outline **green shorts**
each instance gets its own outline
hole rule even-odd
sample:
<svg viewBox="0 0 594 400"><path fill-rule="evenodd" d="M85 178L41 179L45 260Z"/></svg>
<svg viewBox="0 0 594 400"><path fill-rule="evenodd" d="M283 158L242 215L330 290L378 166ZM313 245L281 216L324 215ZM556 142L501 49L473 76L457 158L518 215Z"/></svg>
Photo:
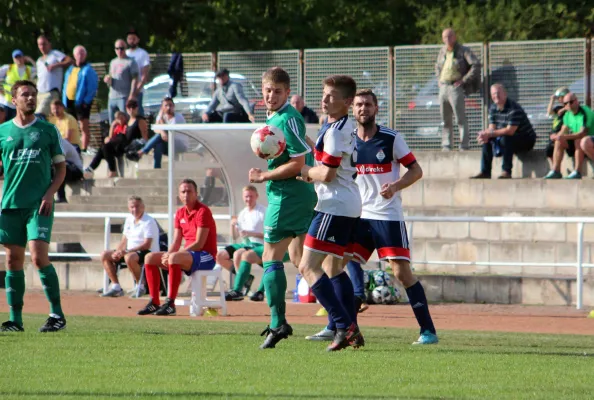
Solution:
<svg viewBox="0 0 594 400"><path fill-rule="evenodd" d="M5 209L0 211L0 244L10 244L25 247L28 241L35 240L41 240L49 243L51 238L54 215L53 209L49 216L40 216L38 207L28 209Z"/></svg>
<svg viewBox="0 0 594 400"><path fill-rule="evenodd" d="M291 200L280 204L269 204L266 210L264 222L264 240L268 243L277 243L287 238L293 238L301 235L307 233L314 214L315 203L308 205L307 202Z"/></svg>
<svg viewBox="0 0 594 400"><path fill-rule="evenodd" d="M261 260L262 258L262 257L264 249L264 245L263 245L258 244L254 245L252 249ZM285 253L284 257L282 261L285 262L290 262L290 258L288 253Z"/></svg>
<svg viewBox="0 0 594 400"><path fill-rule="evenodd" d="M243 243L235 243L237 244L232 244L227 246L224 248L227 252L229 254L229 258L233 261L234 252L240 249L244 249L248 250L252 248L254 246Z"/></svg>

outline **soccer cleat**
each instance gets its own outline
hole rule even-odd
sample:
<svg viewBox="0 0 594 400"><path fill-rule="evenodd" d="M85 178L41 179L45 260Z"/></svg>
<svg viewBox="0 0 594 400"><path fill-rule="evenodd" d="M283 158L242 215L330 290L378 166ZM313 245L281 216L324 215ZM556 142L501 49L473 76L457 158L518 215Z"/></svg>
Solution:
<svg viewBox="0 0 594 400"><path fill-rule="evenodd" d="M24 332L24 328L20 325L12 321L5 321L0 327L0 332Z"/></svg>
<svg viewBox="0 0 594 400"><path fill-rule="evenodd" d="M155 312L155 315L162 316L175 316L176 314L175 302L169 299L166 299L166 300L162 306Z"/></svg>
<svg viewBox="0 0 594 400"><path fill-rule="evenodd" d="M148 315L153 314L159 310L159 306L154 304L152 299L150 299L147 305L142 309L137 312L137 315Z"/></svg>
<svg viewBox="0 0 594 400"><path fill-rule="evenodd" d="M428 330L422 332L416 342L411 343L414 345L421 345L436 344L439 342L438 338L436 334L432 333Z"/></svg>
<svg viewBox="0 0 594 400"><path fill-rule="evenodd" d="M365 340L362 334L362 333L359 332L359 335L354 337L353 341L350 343L352 347L356 349L361 347L365 346Z"/></svg>
<svg viewBox="0 0 594 400"><path fill-rule="evenodd" d="M334 338L336 332L332 330L327 329L327 327L326 327L319 332L313 335L307 336L305 338L306 340L315 341L332 341Z"/></svg>
<svg viewBox="0 0 594 400"><path fill-rule="evenodd" d="M557 171L551 170L545 175L544 179L560 179L562 178L562 174L561 173Z"/></svg>
<svg viewBox="0 0 594 400"><path fill-rule="evenodd" d="M49 318L48 318L43 326L39 328L39 332L56 332L65 328L66 326L66 320L62 317L55 314L50 314Z"/></svg>
<svg viewBox="0 0 594 400"><path fill-rule="evenodd" d="M574 171L570 173L565 179L573 179L571 180L578 179L582 179L582 176L580 172L578 171Z"/></svg>
<svg viewBox="0 0 594 400"><path fill-rule="evenodd" d="M262 302L264 299L264 293L260 291L256 291L255 294L254 292L250 298L251 301L258 302Z"/></svg>
<svg viewBox="0 0 594 400"><path fill-rule="evenodd" d="M353 322L348 329L338 329L333 341L327 348L327 352L339 351L350 346L354 346L355 342L359 340L358 338L361 334L358 327Z"/></svg>
<svg viewBox="0 0 594 400"><path fill-rule="evenodd" d="M225 294L225 300L228 301L241 301L244 299L244 295L240 292L235 290L231 290Z"/></svg>
<svg viewBox="0 0 594 400"><path fill-rule="evenodd" d="M119 290L112 287L105 293L100 295L100 297L120 297L124 296L124 293L123 289L120 288Z"/></svg>
<svg viewBox="0 0 594 400"><path fill-rule="evenodd" d="M365 296L356 296L355 299L355 304L357 311L357 313L362 313L368 309L369 307L369 305L367 304Z"/></svg>
<svg viewBox="0 0 594 400"><path fill-rule="evenodd" d="M276 344L282 339L286 339L293 334L293 329L289 324L285 323L279 327L273 329L268 326L261 334L261 336L267 335L267 336L264 342L260 347L260 349L266 349L275 348Z"/></svg>
<svg viewBox="0 0 594 400"><path fill-rule="evenodd" d="M249 294L252 285L254 280L254 276L253 275L249 275L249 277L247 281L245 283L243 289L243 295L246 296Z"/></svg>

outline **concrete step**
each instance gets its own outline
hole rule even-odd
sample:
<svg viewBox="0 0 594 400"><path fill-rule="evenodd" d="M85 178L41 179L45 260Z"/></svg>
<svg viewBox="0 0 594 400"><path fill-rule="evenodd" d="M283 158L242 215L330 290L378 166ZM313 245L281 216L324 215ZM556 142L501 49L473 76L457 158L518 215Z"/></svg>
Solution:
<svg viewBox="0 0 594 400"><path fill-rule="evenodd" d="M545 276L575 276L576 270L575 266L567 267L530 267L513 265L514 262L529 263L575 263L577 259L576 244L553 242L532 242L508 240L459 240L427 239L415 238L413 242L412 251L413 264L416 271L431 273L466 274L484 274L522 276L532 275ZM429 261L505 262L510 262L512 266L477 266L436 264L438 265L425 265L418 262ZM590 263L594 262L594 243L584 244L584 263ZM585 269L584 274L594 279L594 269Z"/></svg>
<svg viewBox="0 0 594 400"><path fill-rule="evenodd" d="M414 222L413 233L415 238L431 239L468 240L510 240L534 242L540 242L544 241L566 243L577 243L577 223L530 223L458 222ZM479 216L536 217L550 216L555 217L577 217L587 215L584 211L576 209L570 210L554 210L524 209L504 210L477 208L465 208L443 207L434 208L414 207L407 207L404 215L419 216L464 216L475 217ZM586 224L584 228L584 242L594 242L594 224Z"/></svg>
<svg viewBox="0 0 594 400"><path fill-rule="evenodd" d="M456 178L465 179L480 172L481 156L481 151L466 151L462 152L456 151L447 152L431 151L415 151L414 154L417 160L423 169L425 178ZM530 177L539 178L544 176L549 171L550 167L543 150L534 150L524 155L514 156L512 174L514 178L525 178ZM495 158L493 164L492 176L495 180L501 173L502 158ZM568 169L573 171L573 163L572 159L565 157L563 161L561 171L565 174ZM587 163L587 176L594 176L594 171L592 163Z"/></svg>
<svg viewBox="0 0 594 400"><path fill-rule="evenodd" d="M90 212L123 213L128 213L127 202L127 196L125 196L126 201L110 204L77 203L59 204L55 204L55 211L66 212ZM161 213L168 213L168 208L166 204L156 205L148 203L146 205L146 212L150 214ZM213 214L219 214L228 215L229 211L228 207L210 207Z"/></svg>
<svg viewBox="0 0 594 400"><path fill-rule="evenodd" d="M127 209L127 204L130 194L125 193L121 194L108 196L107 195L103 196L100 195L96 196L72 196L68 199L69 203L73 205L77 204L100 205L114 205L121 204ZM168 206L168 199L166 195L155 195L143 197L144 202L146 205L157 206ZM178 199L177 206L181 205Z"/></svg>
<svg viewBox="0 0 594 400"><path fill-rule="evenodd" d="M438 207L461 207L512 210L518 208L531 208L543 211L551 209L579 209L585 211L594 210L594 181L589 179L579 181L563 180L522 179L504 180L475 180L450 178L452 179L423 179L403 191L403 204L405 208L409 206Z"/></svg>

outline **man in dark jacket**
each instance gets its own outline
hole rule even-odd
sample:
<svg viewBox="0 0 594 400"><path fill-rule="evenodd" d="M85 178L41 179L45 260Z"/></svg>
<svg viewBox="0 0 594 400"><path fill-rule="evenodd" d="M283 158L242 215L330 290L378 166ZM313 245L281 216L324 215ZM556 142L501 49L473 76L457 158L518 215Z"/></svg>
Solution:
<svg viewBox="0 0 594 400"><path fill-rule="evenodd" d="M440 109L443 123L442 142L442 150L447 151L452 149L453 135L453 114L455 114L460 134L460 149L465 150L469 148L469 139L468 124L465 111L465 96L476 92L479 88L481 79L480 68L480 63L470 49L457 43L456 35L452 28L448 28L442 32L442 39L444 44L439 53L436 65L436 74L439 84L439 97Z"/></svg>
<svg viewBox="0 0 594 400"><path fill-rule="evenodd" d="M298 95L291 96L290 104L296 109L300 112L304 119L306 124L319 124L319 118L317 114L311 109L306 106L304 101L302 97Z"/></svg>

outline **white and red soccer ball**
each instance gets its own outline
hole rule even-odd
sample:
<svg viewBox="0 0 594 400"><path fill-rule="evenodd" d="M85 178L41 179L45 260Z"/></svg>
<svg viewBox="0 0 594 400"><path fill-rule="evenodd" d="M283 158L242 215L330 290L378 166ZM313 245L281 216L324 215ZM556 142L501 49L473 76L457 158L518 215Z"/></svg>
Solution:
<svg viewBox="0 0 594 400"><path fill-rule="evenodd" d="M254 153L255 154L262 159L271 160L276 158L282 154L286 148L286 139L281 129L271 125L265 125L255 130L252 134L250 141L251 147Z"/></svg>

